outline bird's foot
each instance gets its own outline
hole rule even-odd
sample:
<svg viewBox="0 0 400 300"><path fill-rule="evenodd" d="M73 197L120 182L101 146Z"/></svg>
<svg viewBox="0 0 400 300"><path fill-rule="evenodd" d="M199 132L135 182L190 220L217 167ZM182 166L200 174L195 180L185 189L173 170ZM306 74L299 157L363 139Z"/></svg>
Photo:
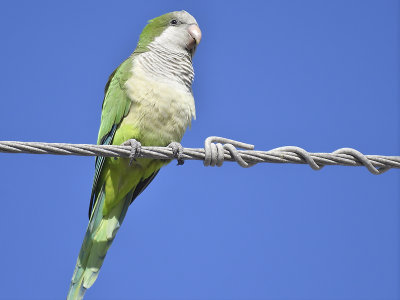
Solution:
<svg viewBox="0 0 400 300"><path fill-rule="evenodd" d="M182 158L183 154L183 148L181 144L177 142L173 142L169 144L168 147L172 149L173 155L177 160L177 165L183 165L184 163L184 159Z"/></svg>
<svg viewBox="0 0 400 300"><path fill-rule="evenodd" d="M122 144L124 146L131 146L131 152L129 156L130 162L129 160L129 165L132 165L133 160L134 161L140 156L141 152L141 147L142 147L140 142L134 139L130 139Z"/></svg>

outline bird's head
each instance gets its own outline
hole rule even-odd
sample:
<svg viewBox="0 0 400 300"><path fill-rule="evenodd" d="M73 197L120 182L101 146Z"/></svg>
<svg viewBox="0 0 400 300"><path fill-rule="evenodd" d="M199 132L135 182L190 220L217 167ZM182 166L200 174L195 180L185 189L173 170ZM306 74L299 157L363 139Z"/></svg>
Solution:
<svg viewBox="0 0 400 300"><path fill-rule="evenodd" d="M148 23L141 33L137 47L135 52L144 52L148 50L148 46L153 42L158 43L168 50L175 53L181 53L186 52L193 56L197 46L200 42L201 38L201 31L194 17L185 11L175 11L160 16L149 21Z"/></svg>

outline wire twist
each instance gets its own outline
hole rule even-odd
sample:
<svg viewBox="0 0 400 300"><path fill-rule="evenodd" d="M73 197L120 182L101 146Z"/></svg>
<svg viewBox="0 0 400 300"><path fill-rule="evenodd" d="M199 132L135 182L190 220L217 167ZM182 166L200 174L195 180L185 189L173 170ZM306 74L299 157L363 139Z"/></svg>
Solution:
<svg viewBox="0 0 400 300"><path fill-rule="evenodd" d="M141 147L140 143L136 144L131 142L118 146L114 145L102 145L55 143L28 142L10 141L0 141L0 152L9 153L47 154L62 155L95 156L132 158L133 149L136 157L140 157L167 160L176 158L181 165L184 160L203 160L205 166L222 166L224 161L235 161L241 166L247 168L259 163L283 163L308 164L313 170L319 170L326 165L360 166L364 166L373 174L381 174L392 168L400 168L400 156L365 155L355 149L349 148L342 148L330 153L310 153L300 147L290 146L281 147L266 151L255 151L253 145L220 137L212 136L205 139L204 148L184 148L178 143L173 143L166 147ZM236 148L241 148L246 150L239 150Z"/></svg>

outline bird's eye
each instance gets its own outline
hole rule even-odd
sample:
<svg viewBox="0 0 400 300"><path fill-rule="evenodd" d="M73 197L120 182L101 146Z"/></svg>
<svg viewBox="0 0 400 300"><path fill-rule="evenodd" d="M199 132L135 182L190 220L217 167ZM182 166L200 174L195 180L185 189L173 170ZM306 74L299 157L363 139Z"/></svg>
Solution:
<svg viewBox="0 0 400 300"><path fill-rule="evenodd" d="M175 19L171 20L170 24L173 25L177 25L178 23L179 22Z"/></svg>

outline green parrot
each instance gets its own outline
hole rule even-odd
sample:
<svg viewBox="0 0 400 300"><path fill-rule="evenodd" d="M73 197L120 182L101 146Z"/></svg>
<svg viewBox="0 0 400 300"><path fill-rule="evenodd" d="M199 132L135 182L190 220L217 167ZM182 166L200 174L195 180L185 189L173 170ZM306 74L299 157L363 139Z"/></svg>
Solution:
<svg viewBox="0 0 400 300"><path fill-rule="evenodd" d="M192 58L201 38L201 32L194 17L185 11L177 11L162 15L149 21L140 36L136 49L110 76L105 88L105 94L102 107L101 121L97 143L105 145L119 145L128 140L134 139L145 146L167 146L174 142L180 142L186 129L195 117L195 108L192 90L192 83L194 76ZM169 161L162 160L139 158L131 161L127 158L112 158L96 157L94 179L89 208L89 222L72 278L67 300L83 299L85 291L92 286L96 279L110 245L123 221L129 206L138 195L144 190L157 174L162 166L166 165Z"/></svg>

